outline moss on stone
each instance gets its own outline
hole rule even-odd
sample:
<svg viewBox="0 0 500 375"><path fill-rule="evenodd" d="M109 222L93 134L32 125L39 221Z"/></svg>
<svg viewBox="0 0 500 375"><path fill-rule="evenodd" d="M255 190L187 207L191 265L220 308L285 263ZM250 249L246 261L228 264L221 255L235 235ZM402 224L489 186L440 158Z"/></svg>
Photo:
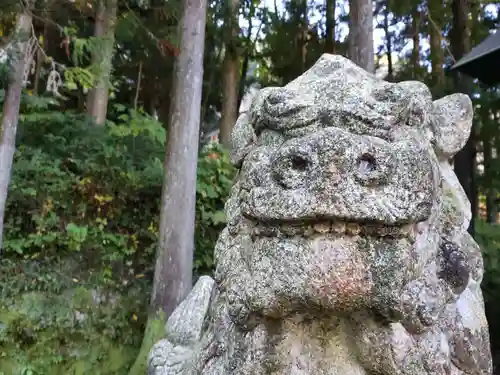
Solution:
<svg viewBox="0 0 500 375"><path fill-rule="evenodd" d="M149 353L154 344L160 340L165 337L164 327L166 322L165 314L162 312L154 315L149 318L144 335L143 341L141 347L134 364L131 369L128 375L142 375L146 374L147 370L147 362Z"/></svg>
<svg viewBox="0 0 500 375"><path fill-rule="evenodd" d="M127 374L138 352L138 343L143 334L139 328L133 328L132 319L127 323L126 317L132 315L131 306L121 301L112 304L94 303L92 296L92 291L84 287L80 287L73 289L68 289L59 295L46 291L34 291L22 293L13 298L3 300L0 309L0 375L24 375L28 369L35 375L114 375ZM130 337L135 334L135 340Z"/></svg>

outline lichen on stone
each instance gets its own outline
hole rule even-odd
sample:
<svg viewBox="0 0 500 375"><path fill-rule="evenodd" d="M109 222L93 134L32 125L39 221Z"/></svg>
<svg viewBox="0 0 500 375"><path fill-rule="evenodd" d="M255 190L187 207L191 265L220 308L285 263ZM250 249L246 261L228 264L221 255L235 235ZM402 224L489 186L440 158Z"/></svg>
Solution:
<svg viewBox="0 0 500 375"><path fill-rule="evenodd" d="M149 375L261 375L267 374L322 375L489 375L492 369L488 332L481 291L482 261L478 246L466 231L470 218L470 205L448 161L465 144L472 124L472 104L466 95L456 94L434 101L428 88L420 82L389 83L379 79L343 57L325 54L308 71L282 88L262 88L238 120L233 133L232 161L240 172L226 205L228 224L220 236L214 253L217 264L214 279L203 278L168 322L167 330L175 326L175 335L168 335L153 348L149 360Z"/></svg>

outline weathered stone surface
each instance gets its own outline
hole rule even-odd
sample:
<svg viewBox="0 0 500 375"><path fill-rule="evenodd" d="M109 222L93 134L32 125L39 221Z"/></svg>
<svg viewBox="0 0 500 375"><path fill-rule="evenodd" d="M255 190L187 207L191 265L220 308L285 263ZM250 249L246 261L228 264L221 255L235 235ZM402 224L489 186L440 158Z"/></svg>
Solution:
<svg viewBox="0 0 500 375"><path fill-rule="evenodd" d="M265 375L432 375L491 375L492 368L487 325L481 292L482 260L479 248L466 231L470 218L470 205L447 160L463 147L469 135L472 121L472 107L468 96L457 94L433 101L428 88L420 82L386 83L339 56L323 55L311 69L284 87L261 89L237 122L233 135L232 161L241 170L226 206L228 225L221 234L215 250L216 263L215 284L204 277L167 323L167 337L154 347L150 356L150 375Z"/></svg>

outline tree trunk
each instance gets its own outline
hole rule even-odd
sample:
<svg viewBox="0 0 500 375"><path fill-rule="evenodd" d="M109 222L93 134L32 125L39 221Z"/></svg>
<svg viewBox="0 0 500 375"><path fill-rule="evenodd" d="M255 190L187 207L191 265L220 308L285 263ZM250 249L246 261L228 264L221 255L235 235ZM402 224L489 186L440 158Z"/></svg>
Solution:
<svg viewBox="0 0 500 375"><path fill-rule="evenodd" d="M413 44L411 58L411 63L413 78L416 79L417 77L417 72L420 67L420 29L421 15L418 9L415 9L412 13L412 36Z"/></svg>
<svg viewBox="0 0 500 375"><path fill-rule="evenodd" d="M301 74L306 71L307 67L307 55L308 33L309 29L308 10L308 4L307 0L303 0L300 5L299 9L297 9L300 20L298 24L300 25L298 38L299 44L299 58L301 63L300 68Z"/></svg>
<svg viewBox="0 0 500 375"><path fill-rule="evenodd" d="M136 83L136 88L133 105L134 110L137 111L139 99L141 88L142 75L143 65L142 61L143 60L139 61L138 71Z"/></svg>
<svg viewBox="0 0 500 375"><path fill-rule="evenodd" d="M392 56L392 35L389 29L389 11L388 6L385 6L384 13L384 22L383 24L386 41L387 56L388 68L387 80L389 81L393 81L394 77L394 72Z"/></svg>
<svg viewBox="0 0 500 375"><path fill-rule="evenodd" d="M238 93L237 108L238 110L245 91L245 82L248 71L250 59L250 55L247 51L246 53L243 60L238 88Z"/></svg>
<svg viewBox="0 0 500 375"><path fill-rule="evenodd" d="M0 131L0 252L2 248L2 244L6 203L11 174L13 159L15 151L15 144L19 113L25 66L30 64L32 58L26 54L28 45L28 41L31 33L32 18L30 9L32 3L25 2L25 11L18 16L13 44L9 49L8 53L11 61L8 85L5 94L5 99L3 107L3 113Z"/></svg>
<svg viewBox="0 0 500 375"><path fill-rule="evenodd" d="M227 36L223 66L223 75L222 80L223 84L222 103L220 130L219 136L221 142L226 148L230 148L231 144L231 135L232 129L237 120L238 104L238 95L239 87L238 83L240 66L239 61L239 56L237 47L238 27L239 0L230 0L227 5L228 7L226 20Z"/></svg>
<svg viewBox="0 0 500 375"><path fill-rule="evenodd" d="M152 295L147 326L142 346L136 362L130 371L130 375L145 375L147 357L152 344L160 337L164 335L163 329L165 320L192 289L192 268L193 264L197 165L203 73L203 62L207 0L183 0L184 13L181 23L180 53L175 64L173 95L170 108L170 120L168 124L168 136L164 166L165 174L163 186L160 219L160 232Z"/></svg>
<svg viewBox="0 0 500 375"><path fill-rule="evenodd" d="M87 99L87 109L88 113L95 121L96 125L103 125L106 119L108 102L110 79L112 67L112 61L114 41L114 36L116 24L117 0L99 0L95 23L94 37L96 38L96 45L93 49L92 64L97 73L96 85L89 93Z"/></svg>
<svg viewBox="0 0 500 375"><path fill-rule="evenodd" d="M325 24L326 30L326 35L325 52L335 54L335 32L336 24L335 20L336 0L326 0L326 26Z"/></svg>
<svg viewBox="0 0 500 375"><path fill-rule="evenodd" d="M197 166L199 130L203 72L203 63L206 7L206 0L184 0L184 12L180 46L181 52L175 65L173 96L171 105L170 120L168 124L168 141L166 146L164 187L162 194L160 229L160 237L151 305L153 311L162 310L168 316L185 297L192 288L192 269L193 259ZM183 215L172 215L182 211Z"/></svg>
<svg viewBox="0 0 500 375"><path fill-rule="evenodd" d="M291 37L293 32L293 50L289 52L290 67L282 77L284 82L288 83L306 70L307 60L308 24L308 17L307 13L308 9L306 0L294 0L287 5L290 16L291 27L293 27L293 31L290 28L290 35Z"/></svg>
<svg viewBox="0 0 500 375"><path fill-rule="evenodd" d="M435 87L443 88L445 80L444 63L444 51L442 46L441 31L443 26L442 14L443 16L443 6L442 1L434 0L428 0L428 15L429 21L428 23L430 39L430 53L432 73L432 82Z"/></svg>
<svg viewBox="0 0 500 375"><path fill-rule="evenodd" d="M492 179L492 170L493 166L492 159L492 145L491 138L487 132L483 132L482 137L483 148L484 162L484 177L487 182L486 196L486 200L487 222L492 223L496 223L497 221L498 209L496 200L497 192L493 186ZM492 125L488 124L488 128Z"/></svg>
<svg viewBox="0 0 500 375"><path fill-rule="evenodd" d="M374 72L374 53L373 30L373 16L372 1L368 0L350 0L350 10L348 48L348 57L359 66L369 72Z"/></svg>
<svg viewBox="0 0 500 375"><path fill-rule="evenodd" d="M251 55L251 50L253 50L255 44L252 40L253 25L252 20L252 14L255 12L250 12L250 16L247 20L248 24L248 31L246 39L246 48L245 53L243 59L241 71L238 88L238 93L237 106L238 112L245 90L246 78L248 71ZM257 37L260 30L260 27L257 31Z"/></svg>
<svg viewBox="0 0 500 375"><path fill-rule="evenodd" d="M475 181L476 156L475 137L475 130L473 125L470 137L464 148L454 157L454 166L455 172L467 196L471 203L472 217L469 228L469 232L474 236L474 222L477 215L477 195ZM470 32L468 26L468 21L469 9L468 0L453 0L452 7L453 19L450 44L455 60L459 59L470 50ZM456 91L468 94L470 90L471 83L470 79L457 72L454 77Z"/></svg>
<svg viewBox="0 0 500 375"><path fill-rule="evenodd" d="M43 38L41 48L42 46L43 50L37 49L36 62L36 68L35 75L34 79L33 92L38 95L40 94L40 88L39 88L41 72L43 65L45 61L45 51L47 51L49 30L48 27L48 21L45 21L43 29ZM48 9L43 15L45 19L50 20L50 15L51 10L50 5L47 5Z"/></svg>

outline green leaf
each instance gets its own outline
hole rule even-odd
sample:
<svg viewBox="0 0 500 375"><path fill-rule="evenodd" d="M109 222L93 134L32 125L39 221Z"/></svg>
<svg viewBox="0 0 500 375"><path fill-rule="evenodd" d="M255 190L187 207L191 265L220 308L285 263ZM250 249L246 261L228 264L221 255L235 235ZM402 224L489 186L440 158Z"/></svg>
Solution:
<svg viewBox="0 0 500 375"><path fill-rule="evenodd" d="M224 211L220 210L220 211L215 212L212 217L212 221L215 225L219 224L223 224L226 223L226 217Z"/></svg>

